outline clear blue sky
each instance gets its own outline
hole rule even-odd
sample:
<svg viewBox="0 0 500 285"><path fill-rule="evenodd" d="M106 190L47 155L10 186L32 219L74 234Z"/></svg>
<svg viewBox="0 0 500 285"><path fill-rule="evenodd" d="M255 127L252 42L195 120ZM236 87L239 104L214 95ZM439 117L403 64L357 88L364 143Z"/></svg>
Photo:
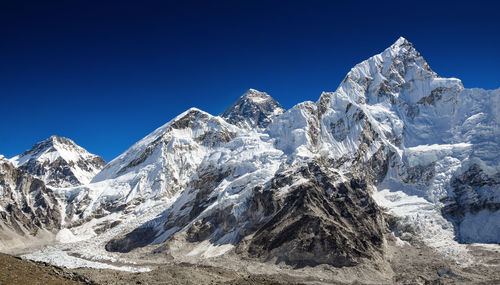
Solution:
<svg viewBox="0 0 500 285"><path fill-rule="evenodd" d="M0 8L0 152L10 158L53 134L68 137L91 152L101 155L108 161L117 156L135 142L188 108L194 106L215 115L220 113L250 87L267 92L287 108L306 100L316 101L322 91L334 91L353 65L387 48L401 35L413 42L435 71L443 77L456 77L462 79L465 87L500 88L500 21L498 16L499 6L492 1L366 1L149 1L21 1L2 1Z"/></svg>

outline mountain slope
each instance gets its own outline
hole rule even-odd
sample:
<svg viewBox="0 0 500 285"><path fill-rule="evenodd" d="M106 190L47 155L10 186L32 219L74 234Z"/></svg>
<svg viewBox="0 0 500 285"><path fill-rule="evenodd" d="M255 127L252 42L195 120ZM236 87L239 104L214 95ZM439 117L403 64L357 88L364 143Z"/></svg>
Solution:
<svg viewBox="0 0 500 285"><path fill-rule="evenodd" d="M76 186L89 183L93 176L99 172L106 164L102 158L89 152L77 145L72 140L62 137L53 136L36 144L30 149L10 160L16 166L44 181L47 185L55 187L67 187Z"/></svg>
<svg viewBox="0 0 500 285"><path fill-rule="evenodd" d="M98 212L116 211L119 209L132 208L145 201L153 201L175 197L179 191L183 190L196 173L203 159L213 150L233 140L238 134L239 129L220 118L211 115L195 108L192 108L183 113L135 144L126 151L103 168L93 179L89 185L61 191L70 201L68 211L80 213L74 219L94 216Z"/></svg>
<svg viewBox="0 0 500 285"><path fill-rule="evenodd" d="M61 227L61 215L59 205L55 195L51 190L46 188L43 182L22 170L16 168L4 157L0 155L0 226L1 230L0 235L0 249L5 251L20 247L24 247L28 245L41 244L48 242Z"/></svg>
<svg viewBox="0 0 500 285"><path fill-rule="evenodd" d="M455 247L453 225L458 233L469 232L462 224L471 224L463 219L472 219L478 221L475 217L479 213L493 219L482 219L481 225L490 229L487 233L474 228L470 241L499 241L500 227L493 221L498 212L498 203L500 196L499 185L494 178L499 172L498 150L500 134L498 114L500 90L485 91L478 89L464 89L460 81L454 78L444 79L435 74L413 45L401 37L397 42L383 52L355 66L346 77L336 92L323 94L318 102L318 108L321 113L321 150L334 164L343 161L340 167L356 175L377 174L371 178L373 185L382 190L376 197L381 205L389 207L391 212L406 220L425 240L446 252ZM459 175L479 169L489 175L478 176L478 185L489 185L482 188L467 186L459 186ZM405 202L414 203L415 199L423 199L422 204L414 209L404 208ZM468 188L468 195L476 196L476 199L466 199L462 190L456 188ZM460 208L461 213L446 210L454 207ZM376 165L383 166L380 171L373 171ZM427 211L428 207L437 207L437 211ZM469 208L463 204L474 204ZM401 203L393 203L398 198ZM443 212L448 220L443 219Z"/></svg>
<svg viewBox="0 0 500 285"><path fill-rule="evenodd" d="M9 269L0 271L0 284L36 284L61 285L66 284L70 285L89 284L96 284L87 278L61 268L55 267L45 263L37 263L0 253L0 268Z"/></svg>

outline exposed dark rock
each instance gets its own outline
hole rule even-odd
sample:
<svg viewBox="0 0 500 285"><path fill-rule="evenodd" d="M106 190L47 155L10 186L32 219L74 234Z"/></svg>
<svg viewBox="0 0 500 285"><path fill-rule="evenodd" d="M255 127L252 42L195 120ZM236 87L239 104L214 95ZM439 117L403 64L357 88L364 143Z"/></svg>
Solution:
<svg viewBox="0 0 500 285"><path fill-rule="evenodd" d="M140 227L131 232L127 234L123 237L110 240L105 246L105 250L112 252L118 252L125 253L135 248L145 246L149 244L154 240L156 233L152 228L144 227Z"/></svg>
<svg viewBox="0 0 500 285"><path fill-rule="evenodd" d="M276 116L285 112L281 105L265 92L260 92L251 88L231 106L224 111L220 116L230 123L243 128L264 128L268 126Z"/></svg>
<svg viewBox="0 0 500 285"><path fill-rule="evenodd" d="M26 234L35 236L40 230L57 231L61 226L61 214L54 193L45 186L44 182L34 177L23 170L16 168L6 159L0 158L0 224L3 228L7 228L22 236Z"/></svg>
<svg viewBox="0 0 500 285"><path fill-rule="evenodd" d="M108 230L109 229L113 228L121 224L121 221L119 220L108 223L106 223L97 225L98 227L94 229L94 231L96 234L100 234Z"/></svg>
<svg viewBox="0 0 500 285"><path fill-rule="evenodd" d="M299 170L302 176L308 178L308 182L300 185L291 190L275 213L263 224L247 242L249 255L267 259L277 258L277 263L282 261L299 267L308 265L329 264L340 267L356 265L363 258L373 258L380 255L382 251L383 231L385 225L381 212L369 195L365 185L359 181L353 180L349 183L343 183L335 184L334 176L315 164L309 164L308 168L303 168Z"/></svg>

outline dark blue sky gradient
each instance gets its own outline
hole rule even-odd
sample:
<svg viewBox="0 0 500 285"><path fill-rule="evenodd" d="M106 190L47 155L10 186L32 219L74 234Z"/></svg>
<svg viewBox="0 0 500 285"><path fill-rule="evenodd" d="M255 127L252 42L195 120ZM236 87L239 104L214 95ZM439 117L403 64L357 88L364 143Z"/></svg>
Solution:
<svg viewBox="0 0 500 285"><path fill-rule="evenodd" d="M396 1L392 2L366 1L114 1L66 1L2 1L0 8L0 152L10 158L53 134L68 137L91 152L101 155L108 161L117 156L135 142L188 108L194 106L215 115L220 113L250 87L267 92L287 108L306 100L317 101L322 91L334 91L353 65L387 48L401 35L413 42L435 71L443 77L456 77L462 79L465 87L500 88L500 23L496 1Z"/></svg>

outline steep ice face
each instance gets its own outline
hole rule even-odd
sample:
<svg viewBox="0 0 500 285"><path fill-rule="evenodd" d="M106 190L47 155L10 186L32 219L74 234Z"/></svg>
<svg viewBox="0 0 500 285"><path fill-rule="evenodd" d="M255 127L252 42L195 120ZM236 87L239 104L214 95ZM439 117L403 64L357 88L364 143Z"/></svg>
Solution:
<svg viewBox="0 0 500 285"><path fill-rule="evenodd" d="M100 171L106 163L101 157L90 153L81 147L77 145L71 140L66 138L55 136L49 138L36 144L30 149L19 155L12 158L11 161L14 165L43 180L47 185L55 187L68 187L81 185L89 183L96 173Z"/></svg>
<svg viewBox="0 0 500 285"><path fill-rule="evenodd" d="M453 119L450 114L456 104L458 94L463 90L461 82L455 78L445 79L441 78L431 70L427 63L413 45L404 38L400 38L391 46L380 54L376 55L357 65L348 74L336 92L323 94L318 102L319 108L322 112L322 134L327 143L331 144L336 153L343 154L356 152L359 146L359 137L364 129L371 128L385 144L397 146L401 145L410 146L425 144L444 143L443 132L449 130Z"/></svg>
<svg viewBox="0 0 500 285"><path fill-rule="evenodd" d="M452 113L453 117L452 127L449 132L451 135L447 140L452 143L465 142L469 142L474 145L471 150L471 156L476 157L491 167L500 168L500 151L498 151L500 144L500 89L492 90L486 90L475 88L473 89L466 89L461 92L457 103Z"/></svg>
<svg viewBox="0 0 500 285"><path fill-rule="evenodd" d="M269 125L265 131L274 139L276 148L281 150L289 156L289 161L292 161L297 158L309 158L314 156L318 144L319 128L319 122L317 116L317 106L312 102L304 102L298 104L283 114L279 116Z"/></svg>
<svg viewBox="0 0 500 285"><path fill-rule="evenodd" d="M266 93L254 89L250 89L232 105L219 115L228 122L237 126L243 129L265 128L272 122L275 117L285 112L281 105Z"/></svg>

